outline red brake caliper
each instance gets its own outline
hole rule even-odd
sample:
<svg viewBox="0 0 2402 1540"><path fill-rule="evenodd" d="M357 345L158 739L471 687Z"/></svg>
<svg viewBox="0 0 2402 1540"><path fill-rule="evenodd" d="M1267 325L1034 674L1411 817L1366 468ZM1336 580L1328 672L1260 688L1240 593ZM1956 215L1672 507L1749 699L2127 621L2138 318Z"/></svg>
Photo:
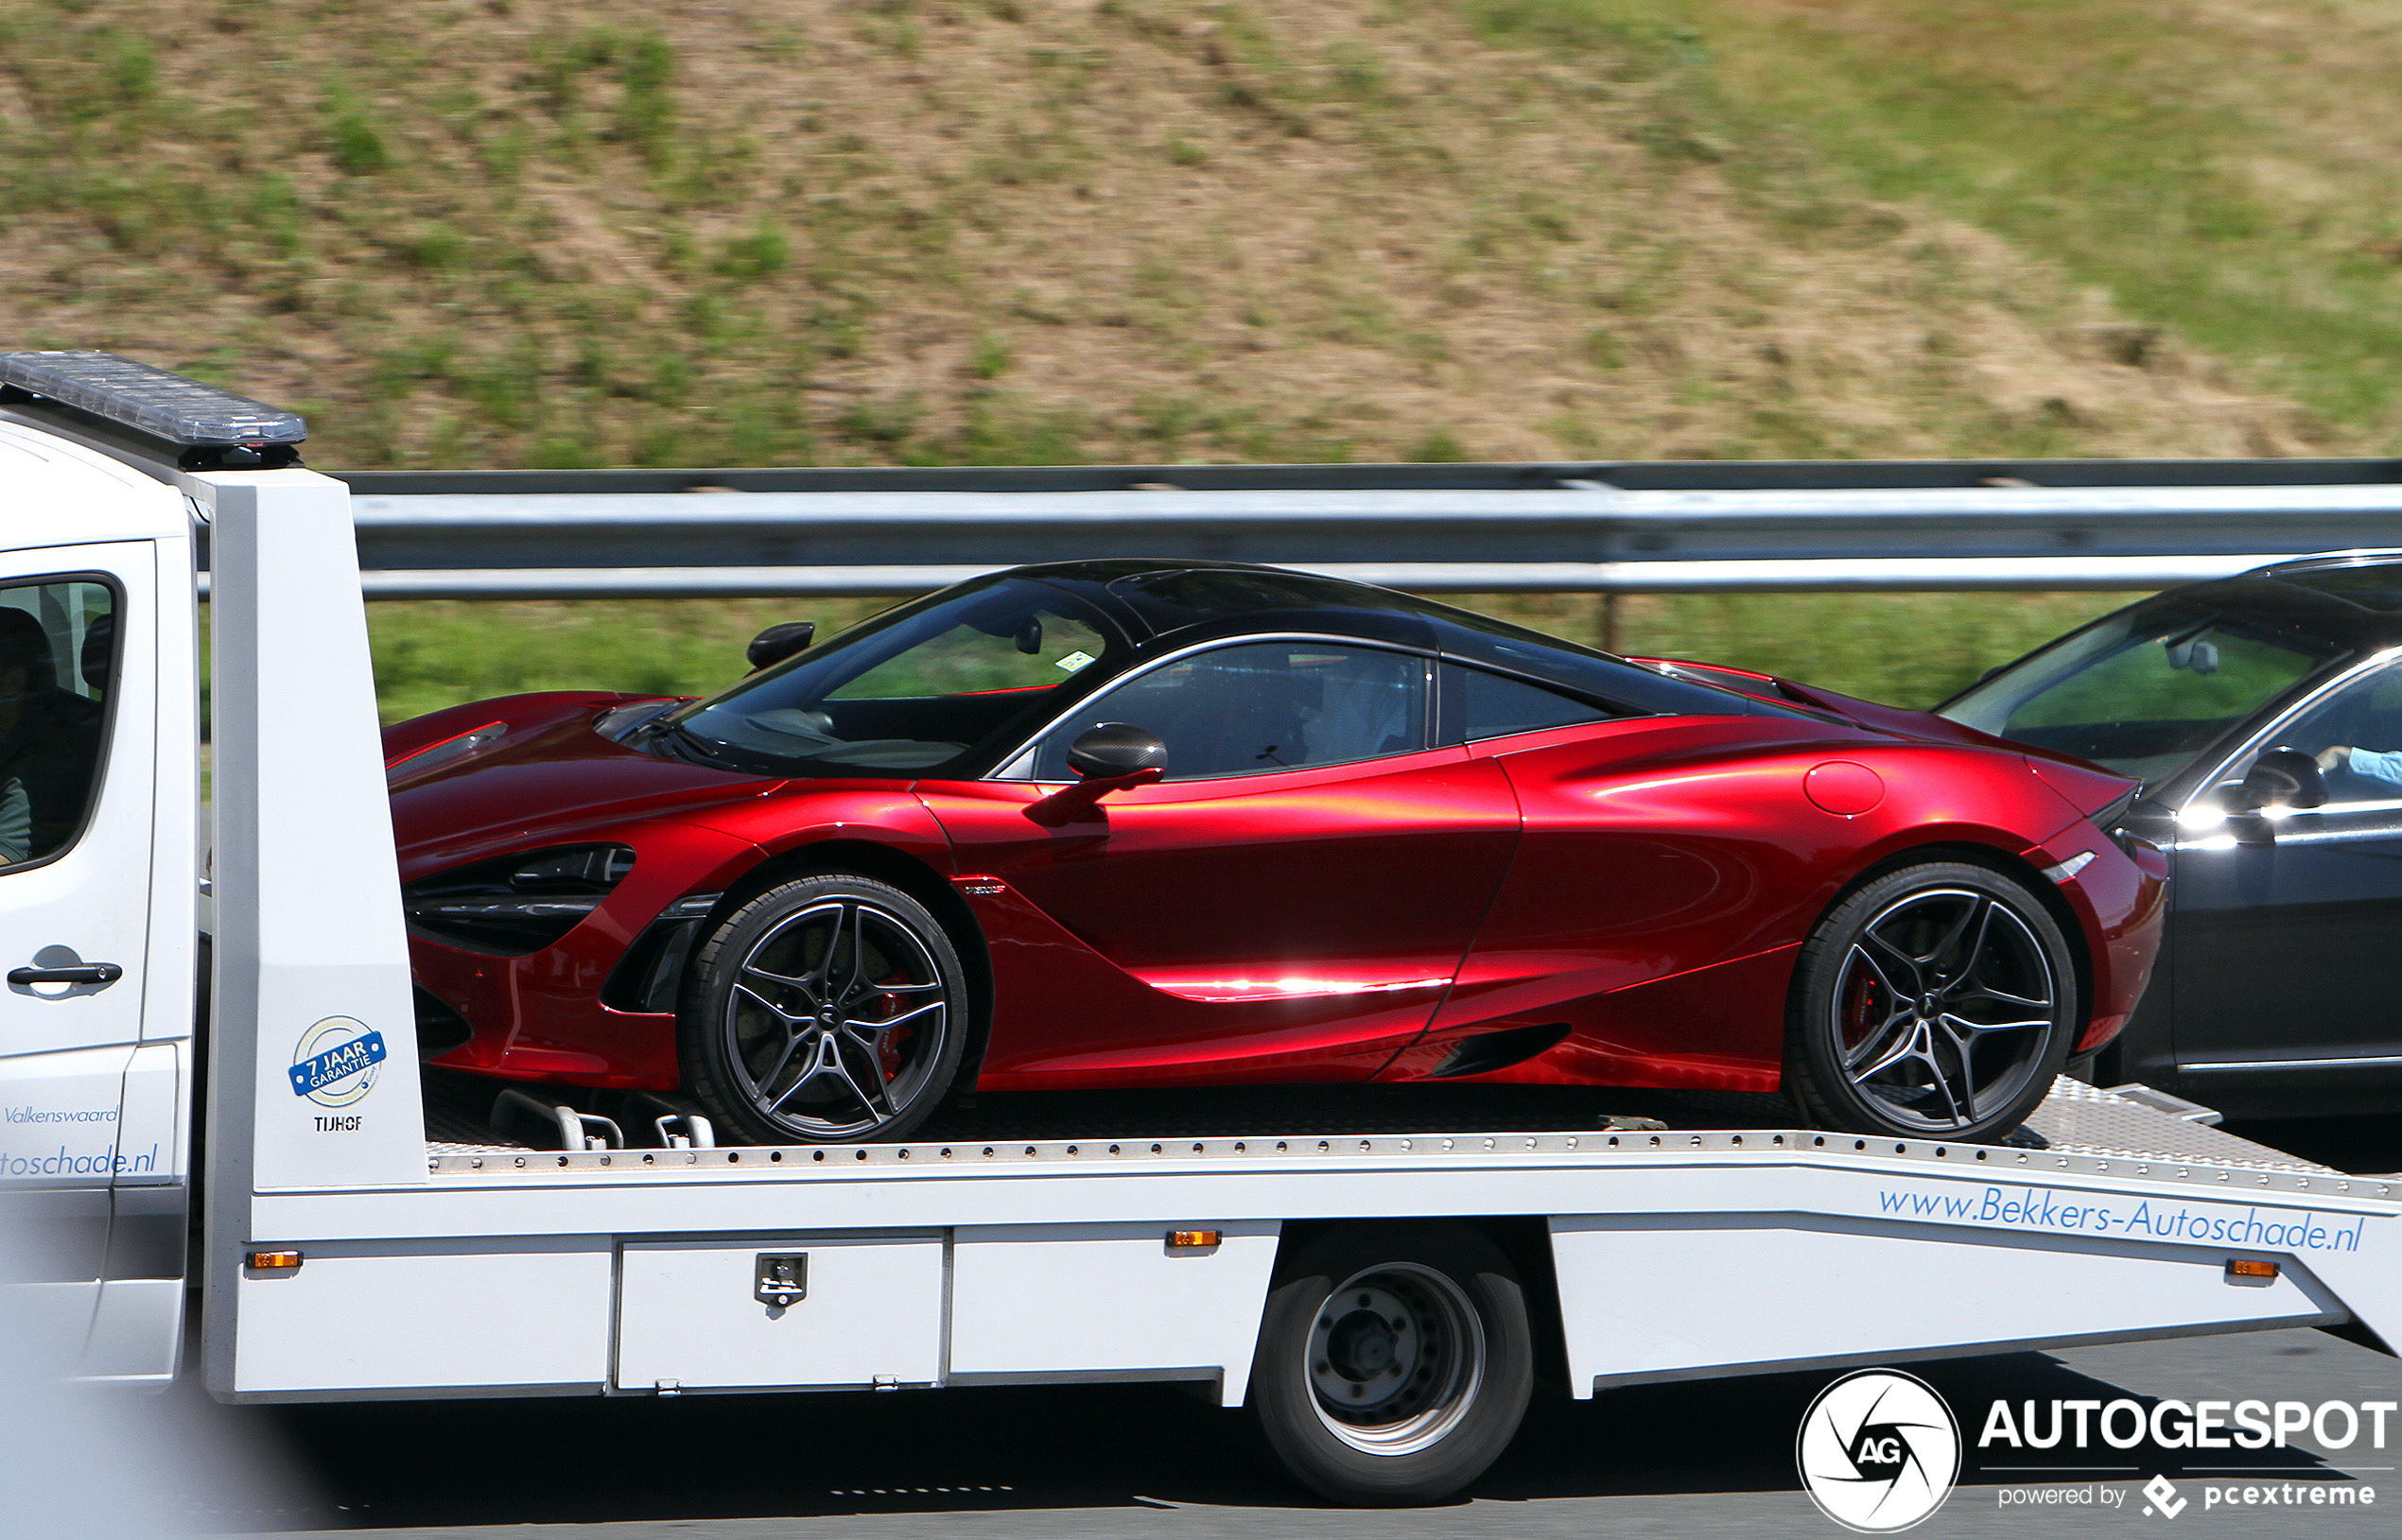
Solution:
<svg viewBox="0 0 2402 1540"><path fill-rule="evenodd" d="M900 1047L914 1032L914 1028L903 1027L885 1033L879 1040L879 1069L885 1081L889 1083L897 1076L901 1063ZM893 1014L907 996L886 994L879 996L886 1008L887 1016ZM896 975L880 981L887 984L905 981L904 977L896 970Z"/></svg>

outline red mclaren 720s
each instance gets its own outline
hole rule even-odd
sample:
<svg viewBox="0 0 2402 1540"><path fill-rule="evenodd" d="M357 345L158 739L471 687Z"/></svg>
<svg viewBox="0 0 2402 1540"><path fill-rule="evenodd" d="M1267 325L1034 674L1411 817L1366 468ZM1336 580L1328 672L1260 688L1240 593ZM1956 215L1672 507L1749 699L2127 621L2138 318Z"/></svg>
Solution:
<svg viewBox="0 0 2402 1540"><path fill-rule="evenodd" d="M1606 654L1410 596L1290 570L1201 562L1107 560L1027 567L980 578L896 607L814 647L804 624L762 633L747 678L705 700L553 692L458 706L391 728L386 751L427 1062L505 1081L672 1094L741 1140L778 1144L902 1138L953 1092L1439 1081L1783 1092L1814 1126L1881 1135L1990 1139L2017 1126L2065 1064L2117 1033L2144 987L2162 926L2164 859L2116 824L2137 784L2072 757L1753 673Z"/></svg>

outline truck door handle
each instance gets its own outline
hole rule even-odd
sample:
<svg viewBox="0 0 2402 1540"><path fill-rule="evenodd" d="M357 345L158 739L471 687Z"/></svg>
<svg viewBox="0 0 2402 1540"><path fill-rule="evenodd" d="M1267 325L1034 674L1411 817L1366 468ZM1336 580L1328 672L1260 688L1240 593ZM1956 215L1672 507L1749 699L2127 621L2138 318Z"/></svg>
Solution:
<svg viewBox="0 0 2402 1540"><path fill-rule="evenodd" d="M70 984L109 985L122 978L124 971L120 965L106 962L58 967L18 967L6 975L8 984L17 986L43 984Z"/></svg>

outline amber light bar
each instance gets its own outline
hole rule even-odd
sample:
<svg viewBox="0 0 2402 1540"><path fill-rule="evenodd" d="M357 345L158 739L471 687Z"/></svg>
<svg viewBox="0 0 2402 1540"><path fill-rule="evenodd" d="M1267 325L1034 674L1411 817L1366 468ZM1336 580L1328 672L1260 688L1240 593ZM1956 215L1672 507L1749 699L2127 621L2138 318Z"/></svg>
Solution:
<svg viewBox="0 0 2402 1540"><path fill-rule="evenodd" d="M246 1253L245 1267L259 1271L297 1270L303 1263L303 1254L297 1250L259 1250Z"/></svg>
<svg viewBox="0 0 2402 1540"><path fill-rule="evenodd" d="M2274 1261L2253 1259L2230 1259L2226 1264L2226 1274L2231 1279L2238 1278L2272 1280L2280 1276L2280 1264Z"/></svg>
<svg viewBox="0 0 2402 1540"><path fill-rule="evenodd" d="M1214 1248L1222 1243L1222 1232L1215 1229L1180 1229L1167 1232L1166 1244L1170 1250L1193 1250Z"/></svg>

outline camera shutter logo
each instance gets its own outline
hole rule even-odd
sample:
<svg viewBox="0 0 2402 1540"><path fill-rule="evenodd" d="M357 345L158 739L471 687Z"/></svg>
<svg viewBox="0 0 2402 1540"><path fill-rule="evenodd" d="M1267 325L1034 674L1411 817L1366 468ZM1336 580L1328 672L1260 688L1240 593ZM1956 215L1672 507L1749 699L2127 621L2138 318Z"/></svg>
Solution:
<svg viewBox="0 0 2402 1540"><path fill-rule="evenodd" d="M357 1103L371 1092L388 1050L381 1033L350 1017L334 1016L322 1019L305 1032L297 1045L288 1073L294 1093L324 1107L339 1108Z"/></svg>
<svg viewBox="0 0 2402 1540"><path fill-rule="evenodd" d="M1961 1463L1961 1437L1947 1405L1932 1388L1912 1376L1887 1370L1863 1370L1836 1380L1819 1393L1803 1415L1796 1445L1797 1468L1807 1492L1829 1519L1860 1533L1889 1533L1910 1529L1936 1512L1951 1492Z"/></svg>

